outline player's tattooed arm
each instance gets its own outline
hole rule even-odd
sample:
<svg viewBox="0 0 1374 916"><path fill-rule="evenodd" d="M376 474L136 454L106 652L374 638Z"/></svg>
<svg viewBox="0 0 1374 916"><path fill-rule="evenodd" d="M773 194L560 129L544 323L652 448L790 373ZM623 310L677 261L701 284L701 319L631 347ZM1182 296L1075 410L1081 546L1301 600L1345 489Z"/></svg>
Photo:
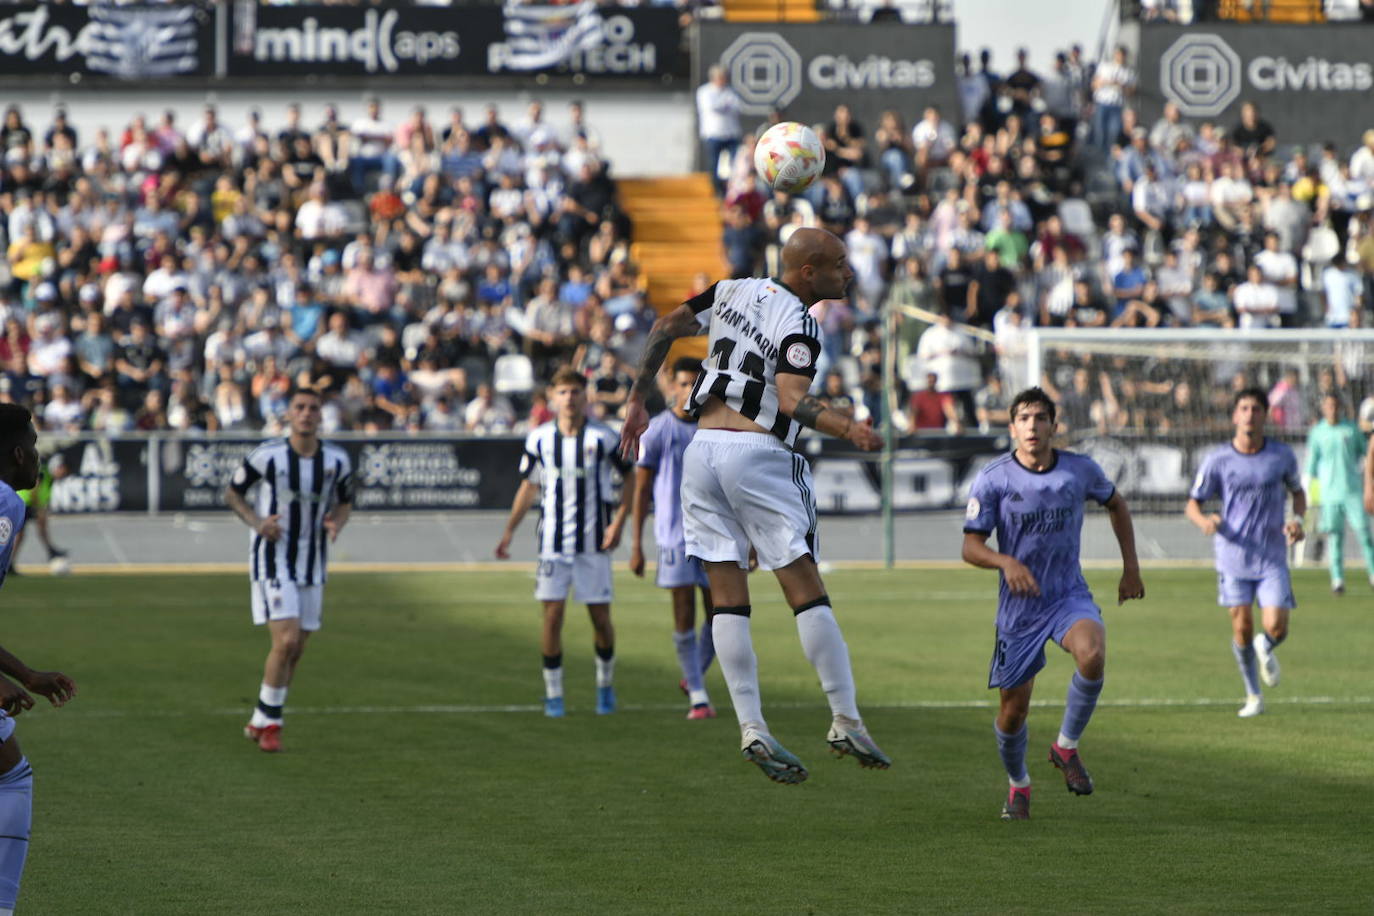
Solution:
<svg viewBox="0 0 1374 916"><path fill-rule="evenodd" d="M811 380L806 376L789 373L779 373L776 377L780 410L800 424L831 436L848 440L859 448L867 451L876 450L881 444L881 438L873 429L869 421L858 422L848 415L827 407L825 403L808 391Z"/></svg>
<svg viewBox="0 0 1374 916"><path fill-rule="evenodd" d="M631 395L642 401L652 392L658 374L673 342L682 337L695 335L701 331L695 314L689 306L683 305L658 319L649 333L636 380Z"/></svg>

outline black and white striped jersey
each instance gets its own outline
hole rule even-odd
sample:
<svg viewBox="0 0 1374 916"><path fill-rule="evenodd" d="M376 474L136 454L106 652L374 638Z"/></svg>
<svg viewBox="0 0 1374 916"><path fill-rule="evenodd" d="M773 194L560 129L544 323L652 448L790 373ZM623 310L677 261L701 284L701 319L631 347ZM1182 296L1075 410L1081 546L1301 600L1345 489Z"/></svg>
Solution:
<svg viewBox="0 0 1374 916"><path fill-rule="evenodd" d="M275 543L255 532L251 535L251 580L256 582L289 581L302 586L322 585L325 581L328 537L323 525L326 514L337 504L353 502L354 486L349 456L341 447L321 442L313 456L301 456L283 438L266 441L249 454L235 473L230 484L241 496L258 483L254 510L262 517L279 515L283 534Z"/></svg>
<svg viewBox="0 0 1374 916"><path fill-rule="evenodd" d="M728 406L773 433L788 447L794 446L801 426L779 410L776 374L791 373L814 379L820 350L819 327L799 298L780 281L766 277L721 281L688 302L703 327L709 327L709 352L691 395L691 408L698 413L711 395L718 398Z"/></svg>
<svg viewBox="0 0 1374 916"><path fill-rule="evenodd" d="M538 532L539 556L545 558L598 552L616 505L617 491L614 470L624 474L627 467L619 455L619 435L600 423L587 421L575 435L563 435L555 420L537 427L528 434L520 468L522 475L534 483L538 474L542 479L541 519Z"/></svg>

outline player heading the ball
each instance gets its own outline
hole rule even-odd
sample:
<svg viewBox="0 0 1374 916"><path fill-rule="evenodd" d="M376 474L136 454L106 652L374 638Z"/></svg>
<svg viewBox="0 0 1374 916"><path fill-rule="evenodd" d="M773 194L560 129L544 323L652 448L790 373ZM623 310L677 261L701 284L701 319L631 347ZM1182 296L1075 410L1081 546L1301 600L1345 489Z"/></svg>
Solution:
<svg viewBox="0 0 1374 916"><path fill-rule="evenodd" d="M858 712L849 655L819 572L815 490L807 460L792 450L802 426L849 441L857 448L876 451L881 441L870 425L830 409L809 392L820 351L818 322L806 310L818 300L843 297L853 277L843 242L828 231L802 227L789 238L782 251L782 277L722 280L654 323L629 403L621 438L622 455L635 456L648 420L644 402L673 340L709 329L709 356L689 399L698 416L698 432L684 454L682 500L687 554L704 562L715 606L711 633L742 732L742 755L776 782L795 785L809 776L804 764L771 735L761 710L756 660L750 632L749 553L752 544L761 568L773 571L794 614L803 649L818 675L833 714L827 741L835 754L852 756L865 768L888 768L890 761L869 736Z"/></svg>

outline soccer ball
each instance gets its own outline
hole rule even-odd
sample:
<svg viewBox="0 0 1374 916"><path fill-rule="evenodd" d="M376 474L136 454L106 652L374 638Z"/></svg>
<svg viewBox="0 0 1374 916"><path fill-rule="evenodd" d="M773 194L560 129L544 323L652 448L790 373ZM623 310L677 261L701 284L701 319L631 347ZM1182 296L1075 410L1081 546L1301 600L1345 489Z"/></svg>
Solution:
<svg viewBox="0 0 1374 916"><path fill-rule="evenodd" d="M71 573L71 563L64 557L59 556L50 560L49 565L50 574L54 576L65 576Z"/></svg>
<svg viewBox="0 0 1374 916"><path fill-rule="evenodd" d="M819 139L811 129L796 122L782 122L768 129L757 142L754 151L754 163L757 174L773 189L790 194L800 193L810 186L821 174L825 160L825 151Z"/></svg>

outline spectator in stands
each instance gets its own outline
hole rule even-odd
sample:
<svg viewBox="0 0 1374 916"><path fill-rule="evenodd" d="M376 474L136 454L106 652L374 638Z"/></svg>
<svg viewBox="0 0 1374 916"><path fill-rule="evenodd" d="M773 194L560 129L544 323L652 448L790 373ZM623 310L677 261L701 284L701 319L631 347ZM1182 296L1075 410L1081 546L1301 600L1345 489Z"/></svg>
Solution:
<svg viewBox="0 0 1374 916"><path fill-rule="evenodd" d="M960 313L965 321L978 327L991 328L994 316L1004 305L1017 284L1015 276L1002 260L1002 256L995 250L991 248L983 253L981 263L973 271L969 282L965 309ZM1007 220L1007 215L1003 213L1003 219Z"/></svg>
<svg viewBox="0 0 1374 916"><path fill-rule="evenodd" d="M1279 319L1284 327L1297 327L1300 321L1298 295L1298 266L1294 255L1280 248L1280 240L1277 233L1268 233L1264 239L1264 250L1254 255L1253 265L1259 268L1266 284L1270 285L1275 291Z"/></svg>
<svg viewBox="0 0 1374 916"><path fill-rule="evenodd" d="M953 396L938 390L939 377L936 372L926 372L926 387L912 394L910 400L910 425L916 431L946 430L952 432L960 432L961 428L958 412Z"/></svg>
<svg viewBox="0 0 1374 916"><path fill-rule="evenodd" d="M1241 105L1239 122L1230 132L1230 138L1246 158L1255 157L1265 157L1273 153L1277 142L1277 136L1274 127L1260 117L1257 105L1249 100Z"/></svg>
<svg viewBox="0 0 1374 916"><path fill-rule="evenodd" d="M1278 290L1266 280L1261 267L1257 264L1252 264L1247 271L1247 280L1233 288L1231 296L1233 305L1238 316L1238 326L1242 329L1279 327L1280 315Z"/></svg>
<svg viewBox="0 0 1374 916"><path fill-rule="evenodd" d="M1103 152L1108 152L1122 128L1122 111L1134 94L1136 81L1135 71L1128 65L1128 50L1123 46L1118 46L1113 53L1112 60L1099 65L1092 79L1093 117L1092 141Z"/></svg>
<svg viewBox="0 0 1374 916"><path fill-rule="evenodd" d="M915 149L912 138L905 128L900 113L895 110L887 110L882 113L878 127L874 135L874 144L878 154L878 160L889 186L897 189L906 190L914 184Z"/></svg>
<svg viewBox="0 0 1374 916"><path fill-rule="evenodd" d="M1006 78L1005 83L1011 102L1012 112L1024 120L1030 117L1035 105L1041 101L1041 92L1042 80L1028 65L1029 51L1023 47L1016 50L1017 68Z"/></svg>
<svg viewBox="0 0 1374 916"><path fill-rule="evenodd" d="M977 342L967 333L955 327L951 315L947 312L941 314L937 321L923 333L918 343L916 355L927 372L939 375L939 392L948 395L957 403L961 425L976 423L973 392L982 387L982 371Z"/></svg>
<svg viewBox="0 0 1374 916"><path fill-rule="evenodd" d="M742 102L728 82L728 75L723 67L715 65L708 70L708 81L698 88L696 95L698 130L703 146L703 164L708 174L712 176L718 195L723 193L726 184L721 175L721 157L732 158L740 143L742 133L739 117Z"/></svg>
<svg viewBox="0 0 1374 916"><path fill-rule="evenodd" d="M489 383L478 384L476 395L465 408L465 426L468 432L482 434L496 434L510 431L514 421L514 414L510 404L504 397L497 396Z"/></svg>
<svg viewBox="0 0 1374 916"><path fill-rule="evenodd" d="M866 136L863 126L853 118L850 107L845 103L835 107L832 121L826 126L820 138L826 151L827 167L834 166L840 178L853 197L859 197L864 191L862 171L869 167L870 161Z"/></svg>

